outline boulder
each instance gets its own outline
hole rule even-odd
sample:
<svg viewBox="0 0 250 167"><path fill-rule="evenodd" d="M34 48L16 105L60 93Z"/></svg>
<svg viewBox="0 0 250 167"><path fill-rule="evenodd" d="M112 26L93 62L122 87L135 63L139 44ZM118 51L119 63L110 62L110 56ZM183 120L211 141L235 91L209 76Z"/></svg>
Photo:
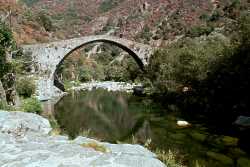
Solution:
<svg viewBox="0 0 250 167"><path fill-rule="evenodd" d="M186 121L177 121L177 126L184 128L189 127L192 125Z"/></svg>
<svg viewBox="0 0 250 167"><path fill-rule="evenodd" d="M208 157L209 157L215 160L220 162L221 163L229 166L233 166L233 160L229 157L225 155L222 154L209 151L209 152L206 153Z"/></svg>
<svg viewBox="0 0 250 167"><path fill-rule="evenodd" d="M4 133L9 133L21 135L25 135L28 132L33 132L41 134L48 134L51 130L52 129L50 125L48 120L38 115L30 113L18 112L13 112L1 111L0 109L0 132Z"/></svg>
<svg viewBox="0 0 250 167"><path fill-rule="evenodd" d="M234 123L235 125L240 126L246 128L250 128L250 117L243 116L239 116Z"/></svg>
<svg viewBox="0 0 250 167"><path fill-rule="evenodd" d="M141 86L137 86L133 87L133 95L139 96L143 96L144 94L144 88Z"/></svg>
<svg viewBox="0 0 250 167"><path fill-rule="evenodd" d="M193 132L189 134L191 135L190 136L195 140L200 142L204 142L206 140L207 136L208 135L201 133L197 132Z"/></svg>
<svg viewBox="0 0 250 167"><path fill-rule="evenodd" d="M58 135L56 136L47 135L51 128L48 121L40 116L31 113L15 112L10 112L0 111L0 166L13 166L24 167L28 166L45 167L90 167L94 166L107 167L166 167L163 163L156 158L156 155L140 145L122 144L113 144L101 142L84 137L79 137L74 140L68 140L68 137ZM108 151L101 151L100 149L94 148L97 146ZM21 132L21 135L18 135L17 132Z"/></svg>
<svg viewBox="0 0 250 167"><path fill-rule="evenodd" d="M250 167L250 159L244 158L239 158L237 161L237 167Z"/></svg>
<svg viewBox="0 0 250 167"><path fill-rule="evenodd" d="M232 137L228 136L224 136L221 140L224 145L227 146L237 146L238 144L239 139L237 138Z"/></svg>

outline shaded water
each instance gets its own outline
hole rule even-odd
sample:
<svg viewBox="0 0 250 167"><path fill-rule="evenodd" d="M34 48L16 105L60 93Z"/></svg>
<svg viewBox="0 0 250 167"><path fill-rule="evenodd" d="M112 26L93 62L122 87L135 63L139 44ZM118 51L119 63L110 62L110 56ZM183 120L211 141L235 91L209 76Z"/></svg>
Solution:
<svg viewBox="0 0 250 167"><path fill-rule="evenodd" d="M176 125L176 121L184 117L181 113L175 112L167 112L159 105L146 98L142 98L119 92L110 92L103 90L96 90L89 92L76 92L66 96L59 101L55 106L55 117L63 132L74 138L79 135L88 133L89 137L97 138L97 139L114 143L118 142L131 142L136 139L138 143L145 143L149 138L152 141L150 146L153 150L157 148L164 150L177 150L184 160L184 163L190 166L195 166L196 160L202 165L209 167L244 167L238 165L241 163L249 163L245 160L250 160L249 155L238 146L238 138L230 136L225 136L211 131L206 124L201 121L191 120L192 126L189 128L181 128Z"/></svg>

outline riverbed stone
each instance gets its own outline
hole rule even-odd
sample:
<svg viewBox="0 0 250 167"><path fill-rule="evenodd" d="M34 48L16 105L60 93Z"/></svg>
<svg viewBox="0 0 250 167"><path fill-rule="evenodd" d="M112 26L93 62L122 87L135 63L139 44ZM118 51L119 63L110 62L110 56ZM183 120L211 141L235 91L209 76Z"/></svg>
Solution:
<svg viewBox="0 0 250 167"><path fill-rule="evenodd" d="M140 145L122 144L112 144L98 141L84 137L78 137L74 140L68 140L68 136L50 136L48 133L51 128L48 121L40 116L29 113L0 111L0 166L7 167L17 166L20 167L28 166L45 167L89 167L93 166L108 167L164 167L164 164L156 158L156 155ZM105 152L98 151L90 147L83 147L82 144L90 142L96 142L111 151Z"/></svg>
<svg viewBox="0 0 250 167"><path fill-rule="evenodd" d="M208 135L201 133L197 132L193 132L191 133L190 134L190 135L193 139L198 141L203 142L206 140L207 136Z"/></svg>
<svg viewBox="0 0 250 167"><path fill-rule="evenodd" d="M223 143L225 146L237 146L238 144L239 139L237 138L232 137L228 136L225 136L221 139Z"/></svg>
<svg viewBox="0 0 250 167"><path fill-rule="evenodd" d="M181 140L186 139L186 134L182 133L173 133L173 135L172 133L170 137L173 139L177 140Z"/></svg>
<svg viewBox="0 0 250 167"><path fill-rule="evenodd" d="M250 117L243 116L239 116L234 123L236 125L247 128L250 128Z"/></svg>
<svg viewBox="0 0 250 167"><path fill-rule="evenodd" d="M229 151L231 156L236 158L239 157L247 155L246 154L246 152L245 152L239 148L230 148Z"/></svg>
<svg viewBox="0 0 250 167"><path fill-rule="evenodd" d="M237 161L237 167L250 167L250 159L244 158L239 158Z"/></svg>
<svg viewBox="0 0 250 167"><path fill-rule="evenodd" d="M233 165L233 160L229 157L225 155L218 153L209 151L209 152L206 153L207 156L217 161L218 161L223 164L231 166Z"/></svg>

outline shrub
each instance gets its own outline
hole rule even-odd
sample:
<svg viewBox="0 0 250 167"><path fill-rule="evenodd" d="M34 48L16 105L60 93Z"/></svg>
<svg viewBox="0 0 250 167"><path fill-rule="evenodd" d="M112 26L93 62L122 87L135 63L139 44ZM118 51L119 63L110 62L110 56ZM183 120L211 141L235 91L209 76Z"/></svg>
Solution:
<svg viewBox="0 0 250 167"><path fill-rule="evenodd" d="M165 164L169 167L186 167L182 164L184 163L180 161L178 161L178 156L177 158L178 153L172 152L170 149L167 153L167 151L160 150L156 150L155 152L158 158Z"/></svg>
<svg viewBox="0 0 250 167"><path fill-rule="evenodd" d="M198 37L204 35L209 35L214 29L213 27L207 26L194 26L196 27L192 27L187 33L187 36L190 37Z"/></svg>
<svg viewBox="0 0 250 167"><path fill-rule="evenodd" d="M27 6L32 6L40 0L21 0L21 2L25 3Z"/></svg>
<svg viewBox="0 0 250 167"><path fill-rule="evenodd" d="M0 99L0 110L12 111L16 110L14 106L11 106L7 104L7 102Z"/></svg>
<svg viewBox="0 0 250 167"><path fill-rule="evenodd" d="M22 107L23 111L33 113L40 114L42 111L42 107L40 102L37 98L33 97L26 99L23 101L23 103Z"/></svg>
<svg viewBox="0 0 250 167"><path fill-rule="evenodd" d="M215 10L212 14L209 19L209 21L213 21L211 22L215 21L218 21L220 19L220 15L219 11Z"/></svg>
<svg viewBox="0 0 250 167"><path fill-rule="evenodd" d="M142 31L138 34L138 37L144 40L144 42L148 43L153 35L151 31L150 32L150 28L146 25L147 26L143 27Z"/></svg>
<svg viewBox="0 0 250 167"><path fill-rule="evenodd" d="M163 93L167 91L176 91L180 87L184 85L191 85L203 80L206 78L208 73L213 69L213 65L216 61L220 59L226 44L227 44L225 40L218 35L208 36L205 40L199 39L186 39L172 45L165 49L156 51L154 55L151 57L149 65L147 71L150 79L157 90Z"/></svg>
<svg viewBox="0 0 250 167"><path fill-rule="evenodd" d="M39 13L38 18L39 23L44 27L46 31L51 31L55 28L54 27L52 23L52 20L50 16L48 14L44 13L40 12L42 13Z"/></svg>
<svg viewBox="0 0 250 167"><path fill-rule="evenodd" d="M17 92L19 95L28 98L26 97L31 97L31 95L35 93L35 91L36 87L34 82L32 78L24 77L26 78L22 78L18 80L16 86Z"/></svg>
<svg viewBox="0 0 250 167"><path fill-rule="evenodd" d="M123 0L103 0L99 7L99 10L102 12L106 12L110 10L116 6L119 4L117 3L119 3Z"/></svg>
<svg viewBox="0 0 250 167"><path fill-rule="evenodd" d="M92 77L92 73L91 69L87 68L83 68L85 69L80 69L79 76L79 81L84 82L91 81Z"/></svg>

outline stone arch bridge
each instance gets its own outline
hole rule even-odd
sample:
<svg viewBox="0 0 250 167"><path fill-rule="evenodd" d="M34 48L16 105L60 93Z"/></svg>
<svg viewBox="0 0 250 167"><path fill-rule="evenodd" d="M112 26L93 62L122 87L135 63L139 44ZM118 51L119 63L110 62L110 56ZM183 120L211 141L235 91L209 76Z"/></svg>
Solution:
<svg viewBox="0 0 250 167"><path fill-rule="evenodd" d="M24 52L32 56L33 61L36 68L35 73L38 76L37 93L40 100L45 100L50 99L54 96L57 96L61 91L54 86L54 79L56 70L61 63L62 63L64 59L74 51L86 45L91 43L100 42L109 43L117 46L127 52L131 55L143 71L143 69L147 65L152 54L154 49L148 45L143 44L128 40L127 39L104 35L98 35L94 36L88 36L84 37L58 41L49 43L38 44L30 45L23 45L22 47Z"/></svg>

